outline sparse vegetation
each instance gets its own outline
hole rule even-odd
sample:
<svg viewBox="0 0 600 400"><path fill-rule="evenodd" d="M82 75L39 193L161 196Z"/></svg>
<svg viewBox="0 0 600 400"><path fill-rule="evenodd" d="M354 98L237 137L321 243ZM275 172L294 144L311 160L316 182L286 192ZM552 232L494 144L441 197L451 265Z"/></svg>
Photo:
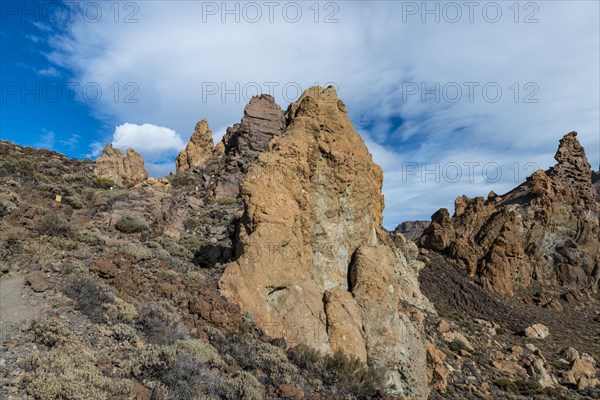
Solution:
<svg viewBox="0 0 600 400"><path fill-rule="evenodd" d="M172 186L176 188L180 188L193 185L198 182L198 176L191 172L178 172L178 173L170 177L170 182Z"/></svg>
<svg viewBox="0 0 600 400"><path fill-rule="evenodd" d="M80 345L71 343L56 347L48 351L34 352L24 360L22 364L27 373L24 379L28 382L27 392L36 399L51 400L61 400L65 399L74 400L102 399L112 395L129 395L132 385L131 381L104 376L96 366L94 356Z"/></svg>
<svg viewBox="0 0 600 400"><path fill-rule="evenodd" d="M188 335L176 311L172 306L165 302L159 303L151 303L143 305L139 311L139 316L137 320L137 327L146 337L150 343L164 345L172 344L180 340L187 339Z"/></svg>
<svg viewBox="0 0 600 400"><path fill-rule="evenodd" d="M104 177L97 176L93 178L93 184L96 188L101 189L107 190L118 186L116 184L112 179Z"/></svg>
<svg viewBox="0 0 600 400"><path fill-rule="evenodd" d="M68 238L73 235L73 231L68 221L65 219L55 214L50 214L44 218L37 228L38 233L41 235L54 236Z"/></svg>
<svg viewBox="0 0 600 400"><path fill-rule="evenodd" d="M131 234L140 233L148 230L150 227L146 221L139 216L131 215L124 215L119 219L115 225L115 228L121 232L127 234Z"/></svg>
<svg viewBox="0 0 600 400"><path fill-rule="evenodd" d="M468 351L468 349L464 342L460 340L456 339L454 339L449 343L448 348L452 351L456 353L462 350L464 351Z"/></svg>

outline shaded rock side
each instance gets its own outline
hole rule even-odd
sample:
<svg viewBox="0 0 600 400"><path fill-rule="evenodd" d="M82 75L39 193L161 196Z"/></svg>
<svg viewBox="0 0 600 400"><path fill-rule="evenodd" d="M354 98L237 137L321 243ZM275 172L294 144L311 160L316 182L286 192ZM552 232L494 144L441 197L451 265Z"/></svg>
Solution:
<svg viewBox="0 0 600 400"><path fill-rule="evenodd" d="M260 155L242 182L241 189L245 210L239 234L239 259L227 266L220 282L221 293L256 318L257 323L271 337L285 337L290 347L301 343L328 352L340 350L358 357L384 372L391 392L416 398L427 398L426 344L421 332L421 323L410 320L405 308L419 308L432 311L432 306L420 292L417 282L417 274L423 263L416 261L417 247L400 236L391 235L381 228L383 203L381 168L374 163L364 143L351 124L344 105L332 87L325 89L316 87L308 90L286 111L287 131L270 142L268 151Z"/></svg>
<svg viewBox="0 0 600 400"><path fill-rule="evenodd" d="M94 175L113 180L117 185L124 186L131 186L144 181L148 178L148 174L145 168L143 157L132 149L127 149L125 154L121 150L113 148L112 144L107 144L102 152L100 157L96 160L94 170Z"/></svg>
<svg viewBox="0 0 600 400"><path fill-rule="evenodd" d="M204 165L212 156L213 154L214 143L212 137L212 132L209 127L206 118L198 122L188 144L185 149L180 152L176 160L176 168L177 172L188 171Z"/></svg>
<svg viewBox="0 0 600 400"><path fill-rule="evenodd" d="M226 134L215 150L216 155L222 154L221 163L219 170L212 183L214 194L218 197L235 197L239 195L239 184L251 165L257 158L260 153L266 151L270 140L284 131L286 125L283 111L270 95L262 94L251 99L244 109L244 116L240 122L228 128Z"/></svg>
<svg viewBox="0 0 600 400"><path fill-rule="evenodd" d="M595 190L597 206L600 206L600 171L596 171L592 173L592 182Z"/></svg>
<svg viewBox="0 0 600 400"><path fill-rule="evenodd" d="M417 240L422 234L426 228L430 225L430 221L404 221L397 226L394 232L396 233L400 233L407 239L413 241Z"/></svg>
<svg viewBox="0 0 600 400"><path fill-rule="evenodd" d="M487 199L479 197L472 199L462 196L455 200L455 214L450 218L448 211L443 209L433 215L432 222L418 241L419 246L436 251L452 258L470 275L479 277L483 286L493 292L510 295L538 284L563 288L597 291L600 277L599 211L592 183L592 172L583 148L576 137L576 131L563 136L555 158L558 163L547 171L539 170L528 177L526 182L503 196L498 196L491 192Z"/></svg>

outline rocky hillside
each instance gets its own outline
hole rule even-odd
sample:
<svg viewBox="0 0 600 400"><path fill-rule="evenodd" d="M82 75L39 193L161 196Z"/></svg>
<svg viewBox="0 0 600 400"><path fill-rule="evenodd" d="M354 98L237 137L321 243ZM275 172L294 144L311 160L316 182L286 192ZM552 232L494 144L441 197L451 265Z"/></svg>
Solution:
<svg viewBox="0 0 600 400"><path fill-rule="evenodd" d="M568 290L597 292L600 278L600 223L595 190L592 183L592 171L582 147L576 137L578 133L572 132L562 138L555 157L558 164L546 171L538 170L528 177L527 181L502 197L492 193L486 199L479 197L472 199L462 196L455 200L455 212L451 219L447 209L441 209L433 215L431 224L418 241L419 245L454 259L471 276L477 276L485 288L496 293L511 295L517 292L544 286L563 290L563 296Z"/></svg>
<svg viewBox="0 0 600 400"><path fill-rule="evenodd" d="M108 146L97 161L78 161L50 151L26 148L0 140L0 398L53 400L130 399L150 400L229 399L588 399L600 397L595 360L600 358L598 293L587 283L546 309L484 290L445 250L420 250L400 233L389 233L382 228L382 173L348 119L346 108L332 88L310 88L284 112L269 95L255 96L245 108L243 118L214 146L208 121L200 120L176 163L177 174L163 179L147 178L142 159L134 150L121 151ZM557 228L557 237L574 234L574 272L586 271L580 262L588 253L587 219L575 224L588 202L567 200L586 191L587 183L569 168L585 168L584 157L570 162L568 153L578 149L573 134L556 160L565 165L547 173L549 190L515 206L563 211L566 228ZM445 232L447 220L432 224L425 232Z"/></svg>

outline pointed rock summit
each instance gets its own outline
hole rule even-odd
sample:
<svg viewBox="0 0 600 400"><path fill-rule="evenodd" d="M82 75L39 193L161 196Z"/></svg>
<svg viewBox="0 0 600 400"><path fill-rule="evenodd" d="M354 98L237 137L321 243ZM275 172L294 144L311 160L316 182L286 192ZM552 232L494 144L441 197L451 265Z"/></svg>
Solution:
<svg viewBox="0 0 600 400"><path fill-rule="evenodd" d="M251 165L257 158L259 154L267 150L269 142L272 138L281 134L285 128L284 112L275 102L273 96L262 94L251 99L244 109L244 116L240 122L228 128L219 151L223 153L223 167L215 181L215 196L220 197L235 197L239 195L239 184Z"/></svg>
<svg viewBox="0 0 600 400"><path fill-rule="evenodd" d="M113 148L112 144L108 143L105 147L100 156L96 161L94 169L94 175L113 180L117 185L124 186L131 186L144 181L148 179L148 174L145 168L143 159L141 155L130 148L124 154L121 150Z"/></svg>
<svg viewBox="0 0 600 400"><path fill-rule="evenodd" d="M285 337L289 345L305 344L326 352L341 350L365 361L385 374L389 392L422 400L427 397L426 345L422 333L422 310L434 311L419 289L416 276L423 263L416 261L417 247L400 236L392 235L381 228L383 204L381 168L375 164L364 143L349 120L344 103L338 98L334 88L315 87L305 91L298 101L290 105L285 116L288 125L285 132L271 139L267 149L250 168L240 187L245 209L238 237L238 259L227 266L220 282L221 293L254 316L259 326L271 337ZM263 129L265 139L284 128L283 120L269 118L271 130ZM264 125L265 119L254 114L252 121ZM245 118L251 117L248 107ZM244 122L236 130L243 130Z"/></svg>
<svg viewBox="0 0 600 400"><path fill-rule="evenodd" d="M546 171L538 170L528 177L526 182L503 196L489 196L486 201L482 196L472 199L462 196L455 200L455 215L451 218L444 208L433 215L431 224L417 242L422 247L436 251L456 260L461 267L472 276L478 276L483 286L493 292L511 295L531 287L536 284L561 288L597 291L600 278L600 242L599 213L591 168L583 148L577 139L577 132L570 132L562 138L555 156L557 164Z"/></svg>
<svg viewBox="0 0 600 400"><path fill-rule="evenodd" d="M180 172L192 170L197 167L202 166L210 159L213 154L213 150L214 144L212 136L212 132L209 127L207 120L204 119L197 123L194 132L191 137L190 141L187 145L185 149L180 152L176 160L176 168L177 172Z"/></svg>

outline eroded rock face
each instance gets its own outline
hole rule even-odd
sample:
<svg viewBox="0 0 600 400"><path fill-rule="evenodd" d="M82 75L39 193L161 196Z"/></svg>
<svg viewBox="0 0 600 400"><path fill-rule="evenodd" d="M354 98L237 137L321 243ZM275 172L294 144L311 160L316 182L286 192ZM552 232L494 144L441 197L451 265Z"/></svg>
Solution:
<svg viewBox="0 0 600 400"><path fill-rule="evenodd" d="M197 167L202 166L212 157L213 153L214 143L212 137L212 132L209 127L206 118L198 122L189 142L185 149L180 152L176 160L176 170L179 172L192 170Z"/></svg>
<svg viewBox="0 0 600 400"><path fill-rule="evenodd" d="M405 221L399 224L395 230L396 233L401 233L406 239L414 241L418 239L422 234L425 229L430 225L430 221Z"/></svg>
<svg viewBox="0 0 600 400"><path fill-rule="evenodd" d="M381 228L383 203L381 169L373 161L364 143L349 121L345 107L333 88L315 88L308 89L286 112L287 128L284 134L271 140L268 151L260 155L242 182L241 189L245 210L239 235L239 259L228 265L220 282L221 294L251 313L269 336L284 336L290 346L302 343L329 353L338 349L356 356L385 372L391 392L416 398L427 398L426 344L421 332L421 322L412 320L409 316L419 315L417 308L432 311L432 306L420 292L416 275L422 264L416 260L417 247L400 236L390 235Z"/></svg>
<svg viewBox="0 0 600 400"><path fill-rule="evenodd" d="M96 161L94 169L94 175L110 179L114 181L117 185L126 186L130 186L144 181L148 178L148 174L145 168L143 157L132 149L128 149L125 153L118 149L113 148L112 144L107 144L100 156Z"/></svg>
<svg viewBox="0 0 600 400"><path fill-rule="evenodd" d="M472 276L479 276L484 287L494 292L511 295L520 290L529 288L535 283L551 286L559 286L565 289L597 290L600 277L600 246L599 211L592 183L592 170L574 131L562 138L555 158L558 163L547 171L538 170L529 177L526 182L503 196L492 194L486 199L479 197L472 199L463 196L456 199L454 216L450 218L447 209L439 210L432 218L432 222L418 241L419 245L454 258Z"/></svg>
<svg viewBox="0 0 600 400"><path fill-rule="evenodd" d="M239 184L251 165L257 158L259 154L267 150L268 144L272 138L281 134L285 128L284 112L275 102L273 96L263 94L252 98L244 110L244 115L241 121L228 129L221 143L215 151L216 154L223 154L222 167L215 181L214 193L218 197L236 197L239 193Z"/></svg>
<svg viewBox="0 0 600 400"><path fill-rule="evenodd" d="M600 203L600 171L596 171L592 173L592 180L593 184L596 194L596 201L599 205Z"/></svg>

